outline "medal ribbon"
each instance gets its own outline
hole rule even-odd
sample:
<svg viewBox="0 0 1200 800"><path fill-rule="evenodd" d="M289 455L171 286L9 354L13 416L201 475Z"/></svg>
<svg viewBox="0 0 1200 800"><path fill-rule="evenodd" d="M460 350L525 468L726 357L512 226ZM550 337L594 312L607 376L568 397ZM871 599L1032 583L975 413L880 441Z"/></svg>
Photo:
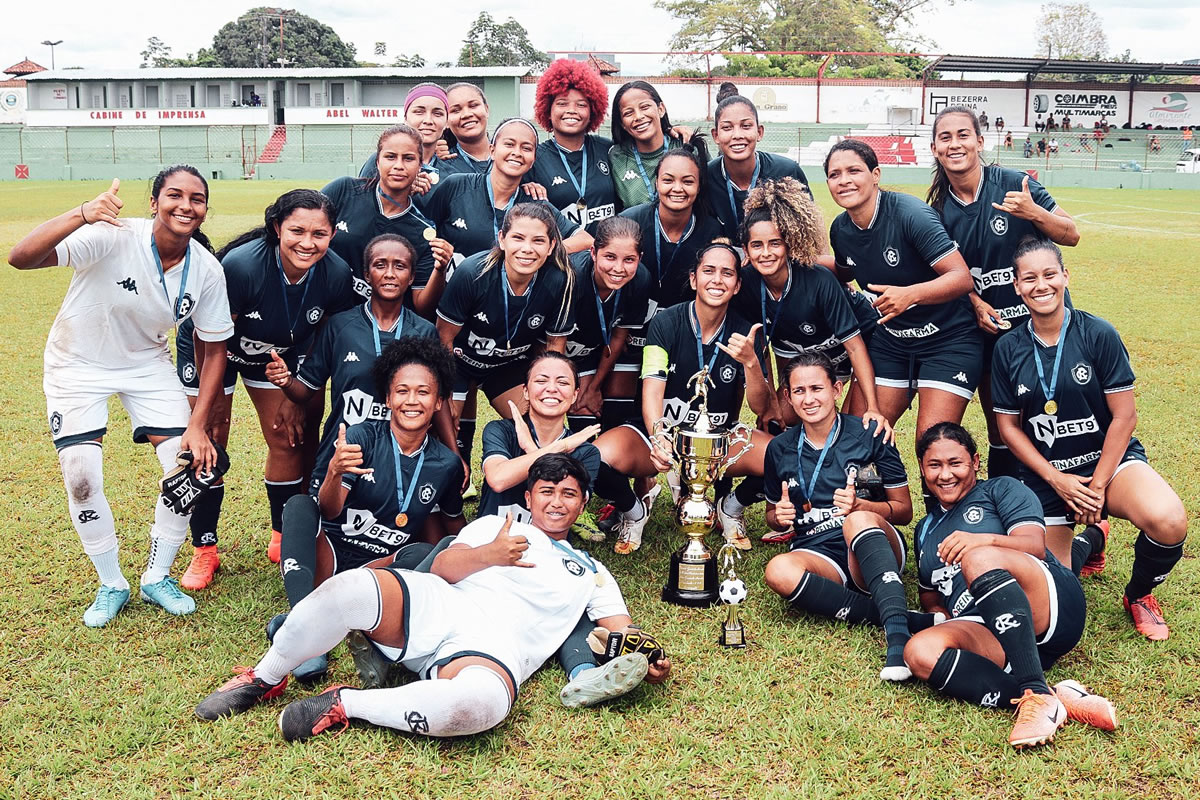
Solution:
<svg viewBox="0 0 1200 800"><path fill-rule="evenodd" d="M695 303L691 303L688 307L695 334L697 354L697 363L707 372L711 372L717 358L721 351L716 345L724 331L727 318L722 320L722 324L713 339L713 354L705 365L703 351L704 346L702 330L695 309Z"/></svg>
<svg viewBox="0 0 1200 800"><path fill-rule="evenodd" d="M735 195L735 187L725 171L724 160L722 160L722 169L725 176L725 180L728 196L729 204L734 216L734 221L736 225L741 225L743 213L736 202ZM753 189L757 183L761 172L761 161L757 153L755 155L755 166L748 189Z"/></svg>
<svg viewBox="0 0 1200 800"><path fill-rule="evenodd" d="M531 295L535 285L537 277L536 273L527 287L524 295L525 303L512 330L509 326L509 297L512 293L508 280L505 267L501 264L500 271L503 287L504 319L506 338L506 349L511 348L511 342L514 332L519 333L520 326L530 305Z"/></svg>
<svg viewBox="0 0 1200 800"><path fill-rule="evenodd" d="M381 356L381 348L380 329L370 306L369 299L365 305L366 315L371 322L375 352L377 358ZM393 340L399 339L403 334L403 309L402 309L394 329Z"/></svg>
<svg viewBox="0 0 1200 800"><path fill-rule="evenodd" d="M496 211L494 190L488 173L485 178L485 183L489 200L489 205L493 226L494 236L498 241L499 225L496 221ZM520 188L518 187L514 191L507 204L503 210L505 215L515 204Z"/></svg>
<svg viewBox="0 0 1200 800"><path fill-rule="evenodd" d="M279 247L277 245L275 252L284 310L284 318L289 324L289 333L291 340L295 341L294 331L299 321L299 318L303 311L308 291L313 281L311 273L315 266L308 271L302 279L304 286L299 305L299 310L295 316L291 315L287 288L289 284L283 269Z"/></svg>
<svg viewBox="0 0 1200 800"><path fill-rule="evenodd" d="M568 556L573 561L588 569L594 574L598 574L598 568L596 563L586 551L578 551L560 542L552 537L547 536L552 545Z"/></svg>
<svg viewBox="0 0 1200 800"><path fill-rule="evenodd" d="M556 151L564 167L565 172L577 191L580 202L586 202L586 195L588 171L587 148L586 140L581 150L582 164L582 183L576 180L574 175L569 165L563 149L557 142L554 142Z"/></svg>
<svg viewBox="0 0 1200 800"><path fill-rule="evenodd" d="M661 224L659 207L656 205L654 213L655 231L656 275L660 288L664 276L668 274L670 267L673 263L683 242L691 236L696 224L696 218L694 213L690 216L688 225L678 242L672 243L667 239L668 243L675 244L665 269L662 264L661 247L662 239L667 238Z"/></svg>
<svg viewBox="0 0 1200 800"><path fill-rule="evenodd" d="M768 292L764 278L760 284L760 304L763 324L765 329L766 341L769 346L773 338L773 330L777 326L782 310L783 303L790 290L792 283L791 268L789 263L788 267L789 273L787 283L778 301L775 301L775 317L771 323L767 325L767 306Z"/></svg>
<svg viewBox="0 0 1200 800"><path fill-rule="evenodd" d="M1030 336L1034 343L1033 358L1038 376L1039 383L1046 398L1047 403L1054 402L1054 398L1058 381L1064 341L1070 318L1070 309L1064 307L1064 316L1058 339L1055 346L1055 353L1051 378L1048 388L1045 378L1044 369L1038 346L1038 340L1033 330L1032 319L1027 325Z"/></svg>
<svg viewBox="0 0 1200 800"><path fill-rule="evenodd" d="M173 321L177 325L190 269L190 241L185 254L180 286L173 309ZM151 234L151 249L159 275L160 283L167 301L168 309L172 308L168 290L165 283L165 272L155 239Z"/></svg>
<svg viewBox="0 0 1200 800"><path fill-rule="evenodd" d="M835 440L840 429L841 421L840 414L836 414L834 424L821 449L811 479L807 482L806 497L809 502L813 503L813 492L832 442ZM802 487L805 481L803 471L802 461L803 447L807 440L803 428L797 444L797 473Z"/></svg>
<svg viewBox="0 0 1200 800"><path fill-rule="evenodd" d="M640 153L635 145L632 149L636 163L649 196L649 201L653 202L657 199L657 195L652 183L645 169Z"/></svg>
<svg viewBox="0 0 1200 800"><path fill-rule="evenodd" d="M594 296L596 306L603 340L606 347L610 344L610 335L607 322L604 311L603 304L597 292ZM614 315L619 304L621 289L617 289L612 296L613 301Z"/></svg>
<svg viewBox="0 0 1200 800"><path fill-rule="evenodd" d="M389 438L391 442L394 458L397 502L399 507L398 515L405 515L411 503L423 464L425 456L425 447L427 440L422 444L407 492L404 489L400 448L394 434L389 431Z"/></svg>

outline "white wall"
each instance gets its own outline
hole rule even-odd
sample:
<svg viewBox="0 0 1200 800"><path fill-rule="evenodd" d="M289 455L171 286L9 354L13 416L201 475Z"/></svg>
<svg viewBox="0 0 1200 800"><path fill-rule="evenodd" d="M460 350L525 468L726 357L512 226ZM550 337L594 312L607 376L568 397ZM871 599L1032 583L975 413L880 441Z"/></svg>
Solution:
<svg viewBox="0 0 1200 800"><path fill-rule="evenodd" d="M0 124L24 123L27 105L27 89L23 87L6 87L0 89Z"/></svg>

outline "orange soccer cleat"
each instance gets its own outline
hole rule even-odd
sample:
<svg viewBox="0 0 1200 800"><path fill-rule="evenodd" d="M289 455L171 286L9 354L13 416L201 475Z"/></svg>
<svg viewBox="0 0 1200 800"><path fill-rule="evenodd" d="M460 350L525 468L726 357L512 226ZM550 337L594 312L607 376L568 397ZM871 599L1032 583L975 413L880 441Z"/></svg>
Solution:
<svg viewBox="0 0 1200 800"><path fill-rule="evenodd" d="M1123 596L1123 605L1132 618L1136 630L1149 640L1154 641L1166 640L1169 636L1169 630L1157 600L1151 593L1132 601L1127 596Z"/></svg>
<svg viewBox="0 0 1200 800"><path fill-rule="evenodd" d="M1117 726L1117 715L1111 702L1106 698L1088 691L1086 687L1074 680L1064 680L1054 686L1053 690L1065 707L1069 719L1106 731L1113 731Z"/></svg>
<svg viewBox="0 0 1200 800"><path fill-rule="evenodd" d="M1017 705L1017 714L1015 723L1009 738L1010 744L1017 749L1041 745L1052 741L1057 731L1066 724L1068 717L1066 709L1060 699L1055 694L1037 694L1027 688L1022 697L1011 702Z"/></svg>
<svg viewBox="0 0 1200 800"><path fill-rule="evenodd" d="M277 565L280 561L281 539L281 532L272 529L270 540L267 549L267 555L269 560Z"/></svg>
<svg viewBox="0 0 1200 800"><path fill-rule="evenodd" d="M216 545L208 545L195 548L192 560L180 581L183 588L193 591L201 590L210 585L220 564L220 559Z"/></svg>

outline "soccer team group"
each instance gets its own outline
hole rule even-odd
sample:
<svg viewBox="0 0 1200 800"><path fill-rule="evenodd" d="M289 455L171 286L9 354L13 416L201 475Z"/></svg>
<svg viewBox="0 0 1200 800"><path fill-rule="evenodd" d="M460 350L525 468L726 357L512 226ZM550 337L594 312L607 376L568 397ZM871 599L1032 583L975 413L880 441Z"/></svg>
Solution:
<svg viewBox="0 0 1200 800"><path fill-rule="evenodd" d="M799 165L756 148L764 133L753 103L733 90L719 95L710 138L720 152L709 161L705 136L671 124L658 91L643 81L626 82L611 99L612 140L595 135L608 109L607 86L586 63L555 61L537 84L535 123L517 117L489 127L487 100L474 84L416 86L405 99L405 123L386 130L360 176L283 194L266 209L264 224L214 252L202 231L209 186L192 166L167 167L152 181L149 219L124 217L119 185L33 229L8 256L17 269L70 265L75 273L46 345L44 389L71 519L101 584L83 622L108 625L131 599L101 471L108 398L117 394L132 419L134 440L152 444L164 471L139 596L173 615L189 614L219 565L217 533L234 387L240 375L265 437L272 561L279 563L289 611L269 620L267 653L196 706L204 720L239 713L284 693L289 674L308 684L326 677L329 651L346 639L363 688L335 687L284 707L279 728L291 742L360 721L439 738L484 732L504 720L523 681L555 655L568 676L562 702L585 707L669 677L672 665L659 641L634 625L613 575L584 548L611 538L620 557L637 551L661 483L679 496L670 430L696 424L701 396L718 429L737 423L745 402L757 420L747 449L716 487L718 523L729 545L750 549L744 509L765 499L766 543L784 548L767 563L764 581L794 609L885 629L884 681L919 678L941 693L983 706L1017 709L1010 741L1017 748L1047 743L1068 718L1112 731L1117 721L1111 703L1073 679L1049 686L1044 671L1080 641L1087 609L1079 578L1104 569L1110 514L1138 528L1124 606L1138 632L1153 641L1169 635L1153 591L1181 557L1187 522L1181 500L1149 464L1135 431L1134 375L1123 343L1111 324L1072 305L1061 249L1080 239L1072 218L1028 175L983 163L980 124L969 108L945 108L933 123L934 178L926 201L881 189L877 154L854 138L835 144L823 164L828 190L843 211L827 229ZM906 474L891 428L915 401L919 479ZM982 454L960 420L977 390L988 420L987 481L978 478ZM482 429L482 476L470 475L479 389L499 417ZM922 609L908 610L901 576L911 543ZM180 584L169 572L190 528L195 552ZM467 525L462 507L478 484L478 516ZM906 542L916 495L927 512ZM594 492L609 503L595 518L584 508ZM399 666L421 678L397 685Z"/></svg>

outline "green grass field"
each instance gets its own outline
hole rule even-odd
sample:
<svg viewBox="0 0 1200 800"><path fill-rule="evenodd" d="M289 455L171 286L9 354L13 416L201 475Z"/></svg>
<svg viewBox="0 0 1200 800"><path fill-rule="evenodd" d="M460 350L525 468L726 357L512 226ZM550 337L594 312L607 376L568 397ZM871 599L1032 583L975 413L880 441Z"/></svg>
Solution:
<svg viewBox="0 0 1200 800"><path fill-rule="evenodd" d="M508 720L493 732L460 741L417 739L365 727L296 747L284 745L275 727L280 702L213 725L195 719L191 708L241 664L254 664L264 647L263 624L284 605L281 581L264 554L268 516L260 478L264 449L253 412L239 388L221 538L224 565L193 616L175 620L135 599L108 629L87 630L79 618L94 593L94 574L65 515L65 499L40 392L42 347L70 276L65 269L28 273L0 270L1 524L5 553L0 568L0 798L301 797L838 797L857 798L1046 797L1163 798L1200 796L1200 591L1194 545L1158 593L1173 629L1169 641L1152 645L1133 632L1119 603L1132 556L1133 528L1114 523L1108 572L1084 582L1090 609L1085 639L1050 673L1051 682L1071 676L1094 687L1116 703L1122 726L1112 735L1071 724L1050 747L1018 754L1006 745L1012 716L941 699L922 685L880 685L883 632L796 617L761 582L763 565L779 548L758 545L741 566L752 595L743 608L752 643L746 651L725 651L716 644L720 612L677 609L657 600L669 554L682 540L667 527L666 503L660 503L641 551L628 559L600 553L619 579L635 617L663 639L675 663L674 679L598 709L568 712L556 700L563 673L551 665L528 683ZM1082 243L1067 253L1075 304L1111 320L1124 335L1138 376L1139 436L1194 518L1200 509L1200 448L1195 421L1197 370L1200 224L1195 192L1060 190L1056 199L1080 219ZM119 524L124 572L134 580L144 564L157 463L150 451L130 444L127 418L115 402L106 447L106 490ZM0 248L4 253L36 223L97 194L106 184L0 184ZM289 184L224 182L213 186L208 232L218 244L261 220L261 209ZM355 682L352 660L339 647L329 682ZM146 186L122 186L130 216L148 209ZM898 442L913 474L912 421L905 417ZM982 439L982 416L973 404L967 423ZM761 507L750 515L754 535L762 531ZM826 214L834 210L825 190L817 187ZM292 687L284 699L297 699L307 690ZM177 570L191 558L186 544Z"/></svg>

